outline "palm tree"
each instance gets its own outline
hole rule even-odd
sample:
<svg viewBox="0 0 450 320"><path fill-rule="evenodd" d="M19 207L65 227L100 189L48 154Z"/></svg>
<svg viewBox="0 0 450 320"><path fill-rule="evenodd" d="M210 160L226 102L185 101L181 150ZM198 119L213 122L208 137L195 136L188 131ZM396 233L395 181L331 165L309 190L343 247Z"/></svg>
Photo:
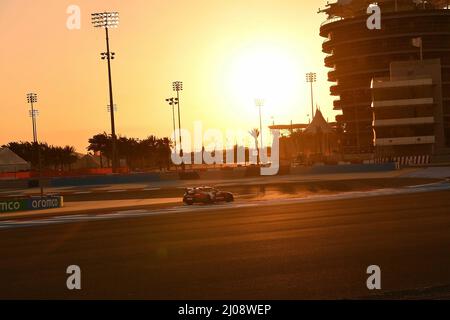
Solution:
<svg viewBox="0 0 450 320"><path fill-rule="evenodd" d="M11 142L4 146L8 148L25 160L31 163L32 167L37 168L39 164L37 153L40 152L41 156L42 164L44 168L52 168L55 170L64 170L66 165L70 171L70 167L77 159L75 152L75 148L71 146L60 147L46 144L45 142L36 144L28 142Z"/></svg>
<svg viewBox="0 0 450 320"><path fill-rule="evenodd" d="M163 167L165 167L169 170L170 169L171 151L171 141L170 139L166 137L167 138L162 138L157 140L157 163L159 167L160 171L161 171Z"/></svg>
<svg viewBox="0 0 450 320"><path fill-rule="evenodd" d="M72 164L76 162L78 158L77 157L75 153L75 148L67 145L63 149L63 162L66 166L67 165L69 171L71 170Z"/></svg>
<svg viewBox="0 0 450 320"><path fill-rule="evenodd" d="M43 158L44 166L49 167L53 167L52 169L56 171L59 169L63 170L62 169L62 148L53 146L42 147L41 145L41 153Z"/></svg>
<svg viewBox="0 0 450 320"><path fill-rule="evenodd" d="M100 157L100 165L102 169L103 167L103 155L107 156L108 160L108 164L111 157L112 150L111 146L112 140L110 136L105 132L101 134L98 134L89 139L89 145L87 149L89 151L91 151L95 153L98 153Z"/></svg>
<svg viewBox="0 0 450 320"><path fill-rule="evenodd" d="M258 167L260 164L260 153L259 142L260 130L257 128L250 130L249 133L254 139L255 143L255 147L257 151L257 161Z"/></svg>
<svg viewBox="0 0 450 320"><path fill-rule="evenodd" d="M154 166L157 159L156 158L157 147L158 139L154 136L152 135L141 141L140 142L139 148L140 150L139 154L142 160L142 162L145 166L150 167Z"/></svg>
<svg viewBox="0 0 450 320"><path fill-rule="evenodd" d="M132 138L123 137L119 137L118 142L118 153L121 159L125 159L127 164L131 169L135 169L135 161L138 157L139 146L140 142L138 139Z"/></svg>
<svg viewBox="0 0 450 320"><path fill-rule="evenodd" d="M150 168L158 167L161 169L166 165L170 170L171 150L173 143L169 138L157 138L156 136L152 135L142 140L135 138L129 138L121 135L117 140L118 154L122 159L126 159L128 166L132 169L149 167ZM89 139L89 145L87 149L96 153L100 153L101 167L102 165L102 155L105 155L110 158L112 148L111 147L111 137L105 133L101 134L98 134Z"/></svg>
<svg viewBox="0 0 450 320"><path fill-rule="evenodd" d="M24 142L20 141L21 142L11 142L6 145L2 146L5 147L9 149L26 161L31 163L33 166L36 164L34 160L33 148L32 144L28 142Z"/></svg>

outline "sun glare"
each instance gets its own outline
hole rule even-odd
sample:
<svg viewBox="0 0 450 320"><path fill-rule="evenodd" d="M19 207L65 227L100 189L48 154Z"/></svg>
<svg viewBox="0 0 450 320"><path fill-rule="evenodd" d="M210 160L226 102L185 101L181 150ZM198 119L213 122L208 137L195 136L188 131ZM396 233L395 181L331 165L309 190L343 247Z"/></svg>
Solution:
<svg viewBox="0 0 450 320"><path fill-rule="evenodd" d="M271 114L275 114L293 103L293 101L298 99L298 95L302 84L300 78L301 70L296 59L280 49L259 47L245 50L236 54L232 61L229 73L229 91L239 103L241 105L247 105L253 103L256 98L260 99L264 99L266 109L270 109Z"/></svg>

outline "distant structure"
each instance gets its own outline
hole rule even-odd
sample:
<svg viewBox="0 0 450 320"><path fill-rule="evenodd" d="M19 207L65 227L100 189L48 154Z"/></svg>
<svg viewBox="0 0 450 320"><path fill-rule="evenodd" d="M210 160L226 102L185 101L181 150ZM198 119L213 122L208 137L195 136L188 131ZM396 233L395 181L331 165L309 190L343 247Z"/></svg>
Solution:
<svg viewBox="0 0 450 320"><path fill-rule="evenodd" d="M374 143L376 160L380 162L394 161L403 164L427 164L434 158L450 154L450 150L446 143L450 138L444 127L444 116L442 93L441 64L439 59L431 60L395 62L391 64L390 78L375 78L372 85L373 99L373 125L375 136Z"/></svg>
<svg viewBox="0 0 450 320"><path fill-rule="evenodd" d="M291 163L295 162L303 164L311 164L319 162L340 161L339 143L336 124L327 122L318 108L311 123L307 124L275 125L268 127L271 129L281 130L282 134L280 141L280 158L282 162Z"/></svg>
<svg viewBox="0 0 450 320"><path fill-rule="evenodd" d="M269 126L269 129L274 130L280 130L281 136L289 135L290 134L295 130L303 130L307 128L309 124L298 124L290 123L292 124L284 125L276 125L276 124Z"/></svg>
<svg viewBox="0 0 450 320"><path fill-rule="evenodd" d="M78 153L76 154L77 158L77 161L72 165L72 169L78 170L83 169L99 169L104 167L108 167L109 159L102 157L98 155L86 154L87 155Z"/></svg>
<svg viewBox="0 0 450 320"><path fill-rule="evenodd" d="M319 109L317 109L314 117L312 121L304 131L303 133L307 138L309 144L308 148L310 153L315 154L326 156L330 156L333 152L333 148L336 144L336 133L332 126L326 121Z"/></svg>
<svg viewBox="0 0 450 320"><path fill-rule="evenodd" d="M30 169L30 164L16 154L14 152L7 148L0 148L0 173L10 173L24 171L29 171Z"/></svg>
<svg viewBox="0 0 450 320"><path fill-rule="evenodd" d="M327 14L328 18L320 27L320 35L325 38L322 50L329 55L325 59L325 65L332 69L328 75L328 80L336 83L330 87L331 95L339 97L334 102L334 110L341 110L342 114L336 117L339 126L343 128L342 149L344 154L352 154L361 159L370 158L383 141L378 137L378 144L374 145L374 132L372 126L372 97L371 84L373 78L389 78L391 62L402 61L420 60L423 52L423 59L436 59L440 60L441 83L435 82L437 76L428 77L428 81L432 79L434 87L442 86L442 117L434 121L442 121L442 128L435 131L438 136L434 147L450 146L450 18L449 1L435 0L380 0L376 1L358 0L343 0L327 4L325 9L319 11ZM367 9L374 2L382 9L382 30L369 30L366 25L368 17ZM414 38L420 38L420 49L411 43ZM383 135L384 131L379 128L379 133ZM403 87L403 94L408 95ZM380 112L377 116L385 116ZM395 150L403 149L397 146ZM418 125L412 125L417 129Z"/></svg>

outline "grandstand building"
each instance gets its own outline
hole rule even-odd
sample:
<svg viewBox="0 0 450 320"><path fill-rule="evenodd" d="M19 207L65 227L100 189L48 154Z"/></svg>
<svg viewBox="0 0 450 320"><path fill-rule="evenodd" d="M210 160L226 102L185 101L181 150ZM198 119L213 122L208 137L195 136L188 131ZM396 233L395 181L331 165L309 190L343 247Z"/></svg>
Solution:
<svg viewBox="0 0 450 320"><path fill-rule="evenodd" d="M381 30L368 30L366 23L368 18L367 9L375 1L360 0L341 0L334 3L328 3L325 9L319 11L327 14L328 18L321 26L320 35L325 38L322 49L327 55L325 65L331 69L328 75L328 80L334 83L330 88L331 94L335 96L334 109L343 112L335 118L344 131L342 139L343 153L363 155L375 152L373 122L372 97L371 85L374 78L390 78L390 63L397 61L405 61L437 59L440 65L441 84L432 84L441 86L442 98L442 142L446 147L450 147L450 18L449 1L437 0L380 0L376 1L381 10ZM413 45L412 40L420 38L421 49Z"/></svg>
<svg viewBox="0 0 450 320"><path fill-rule="evenodd" d="M444 128L441 77L441 66L439 59L425 60L395 62L391 64L390 78L375 78L372 85L373 105L373 119L375 158L378 162L397 162L401 164L428 164L435 156L450 154L450 149L446 145L445 132Z"/></svg>

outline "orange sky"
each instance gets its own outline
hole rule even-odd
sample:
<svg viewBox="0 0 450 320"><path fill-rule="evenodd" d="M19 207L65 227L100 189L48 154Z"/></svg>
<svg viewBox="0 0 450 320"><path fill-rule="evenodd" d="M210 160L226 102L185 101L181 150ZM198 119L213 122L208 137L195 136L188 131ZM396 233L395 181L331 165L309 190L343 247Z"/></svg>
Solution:
<svg viewBox="0 0 450 320"><path fill-rule="evenodd" d="M116 116L117 134L143 138L151 134L170 136L172 129L172 112L163 99L172 96L171 81L183 80L185 90L182 95L182 126L191 130L195 121L202 121L205 128L249 130L259 126L258 113L253 101L257 97L266 98L266 105L263 110L264 123L305 122L310 111L309 89L305 81L305 73L311 71L318 72L316 99L326 117L334 121L334 114L321 49L322 40L318 35L320 24L326 17L316 11L324 2L299 0L99 0L1 0L0 5L0 59L1 113L0 144L20 140L31 140L31 123L26 102L26 92L38 92L40 115L38 119L39 139L55 145L73 144L80 152L85 152L88 138L97 133L111 130L107 111L108 97L106 62L100 59L100 52L104 51L104 32L91 26L89 13L108 10L120 11L120 27L111 32L111 46L117 57L113 62L114 102L119 106ZM67 7L72 4L79 5L82 11L81 31L66 29Z"/></svg>

